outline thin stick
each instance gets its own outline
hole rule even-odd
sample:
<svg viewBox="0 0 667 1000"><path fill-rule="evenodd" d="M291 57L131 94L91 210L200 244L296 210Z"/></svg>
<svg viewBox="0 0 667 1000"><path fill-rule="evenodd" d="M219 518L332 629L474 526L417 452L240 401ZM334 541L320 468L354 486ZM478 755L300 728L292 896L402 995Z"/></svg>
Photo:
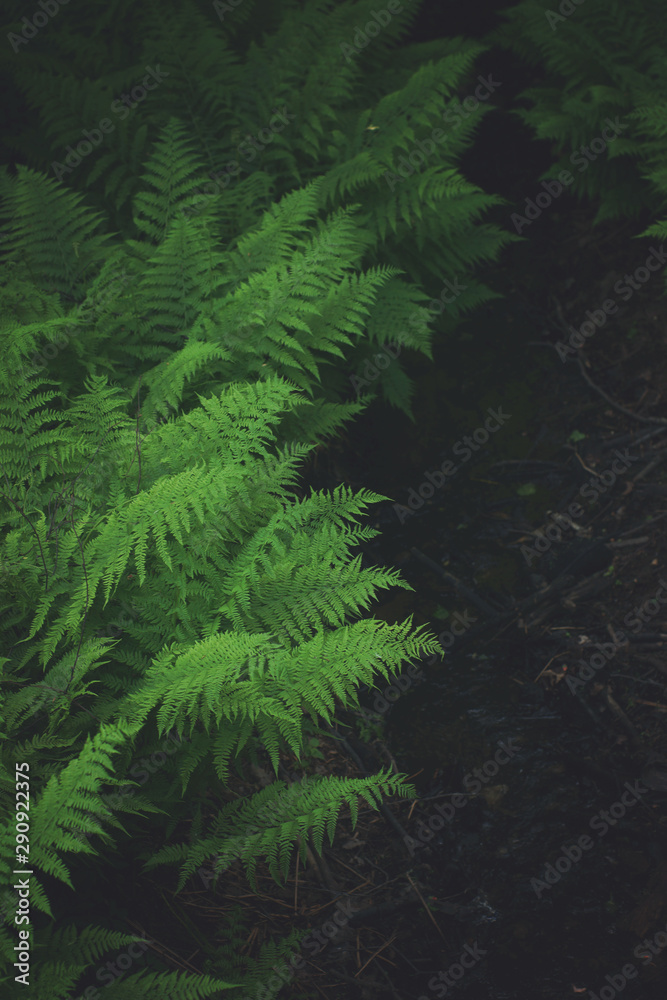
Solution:
<svg viewBox="0 0 667 1000"><path fill-rule="evenodd" d="M372 961L386 948L391 944L392 944L396 937L395 933L391 938L382 945L365 963L358 971L355 975L355 978L359 976L367 966Z"/></svg>
<svg viewBox="0 0 667 1000"><path fill-rule="evenodd" d="M600 478L600 474L586 465L581 457L575 448L574 451L575 455L584 469L598 478Z"/></svg>
<svg viewBox="0 0 667 1000"><path fill-rule="evenodd" d="M294 897L294 912L297 913L297 898L298 894L299 874L299 869L300 853L297 847L296 856L295 878Z"/></svg>
<svg viewBox="0 0 667 1000"><path fill-rule="evenodd" d="M195 967L186 960L179 959L176 952L153 937L152 939L146 942L156 953L162 955L167 961L171 961L174 965L179 966L184 970L188 968L196 974L200 974L200 970ZM139 925L128 919L127 922L131 927L139 928ZM146 937L145 932L140 931L142 937Z"/></svg>
<svg viewBox="0 0 667 1000"><path fill-rule="evenodd" d="M604 390L591 380L581 359L581 353L578 351L577 360L581 373L587 384L612 406L620 412L634 419L645 423L649 423L667 425L667 418L648 417L637 414L613 400Z"/></svg>
<svg viewBox="0 0 667 1000"><path fill-rule="evenodd" d="M443 941L447 942L438 924L433 916L432 912L426 903L420 891L411 878L409 874L406 873L406 877L417 894L424 908L432 922L436 928Z"/></svg>
<svg viewBox="0 0 667 1000"><path fill-rule="evenodd" d="M637 703L640 704L653 707L663 712L667 712L667 706L660 703L639 698L635 697L633 700Z"/></svg>
<svg viewBox="0 0 667 1000"><path fill-rule="evenodd" d="M565 655L565 651L561 651L553 656L547 663L543 668L535 679L534 683L538 680L547 669L552 662L560 656Z"/></svg>
<svg viewBox="0 0 667 1000"><path fill-rule="evenodd" d="M637 483L658 465L663 460L663 455L659 454L656 458L653 459L642 469L638 473L632 480L633 483Z"/></svg>

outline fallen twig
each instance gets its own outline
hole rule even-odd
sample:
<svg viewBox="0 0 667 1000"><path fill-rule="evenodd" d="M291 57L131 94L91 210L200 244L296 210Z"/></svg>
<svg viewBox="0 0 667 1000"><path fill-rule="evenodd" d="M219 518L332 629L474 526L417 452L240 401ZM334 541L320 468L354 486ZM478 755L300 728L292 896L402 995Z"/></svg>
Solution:
<svg viewBox="0 0 667 1000"><path fill-rule="evenodd" d="M639 444L655 436L667 432L667 426L655 428L645 434L641 429L630 434L623 435L619 437L605 440L602 443L606 449L616 447L632 442Z"/></svg>
<svg viewBox="0 0 667 1000"><path fill-rule="evenodd" d="M616 537L620 539L631 535L638 531L645 530L646 528L667 517L667 512L663 512L656 517L639 525L637 525L633 528L626 531Z"/></svg>
<svg viewBox="0 0 667 1000"><path fill-rule="evenodd" d="M663 712L667 712L667 705L635 697L633 700L638 704L653 707Z"/></svg>
<svg viewBox="0 0 667 1000"><path fill-rule="evenodd" d="M358 971L355 975L355 978L359 976L364 970L367 966L372 961L386 948L394 941L397 935L395 933L391 938L384 943L381 947L377 949Z"/></svg>
<svg viewBox="0 0 667 1000"><path fill-rule="evenodd" d="M446 939L443 934L429 907L427 905L420 891L408 874L406 872L406 877L418 896L424 908L442 939L447 943Z"/></svg>
<svg viewBox="0 0 667 1000"><path fill-rule="evenodd" d="M632 480L635 484L641 480L663 460L664 455L660 454L649 462L647 465L642 468Z"/></svg>
<svg viewBox="0 0 667 1000"><path fill-rule="evenodd" d="M635 413L617 402L592 380L586 371L579 351L577 355L577 361L582 375L589 386L614 408L625 415L631 418L645 423L649 423L667 425L667 418L644 416Z"/></svg>
<svg viewBox="0 0 667 1000"><path fill-rule="evenodd" d="M410 843L410 839L409 835L405 829L393 815L383 802L378 805L379 810L390 825L392 825L401 838L404 845L409 852L408 844ZM328 728L331 735L343 746L346 751L355 762L364 776L369 776L369 772L366 769L360 757L354 750L346 739L330 726Z"/></svg>
<svg viewBox="0 0 667 1000"><path fill-rule="evenodd" d="M603 686L602 694L605 701L608 706L613 713L619 720L627 731L634 743L638 746L643 746L640 736L632 723L613 697L610 685Z"/></svg>

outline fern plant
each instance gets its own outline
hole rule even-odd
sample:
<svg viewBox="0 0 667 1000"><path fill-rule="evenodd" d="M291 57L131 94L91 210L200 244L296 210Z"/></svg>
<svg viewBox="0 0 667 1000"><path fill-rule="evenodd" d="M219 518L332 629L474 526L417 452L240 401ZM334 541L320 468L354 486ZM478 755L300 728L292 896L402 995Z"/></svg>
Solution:
<svg viewBox="0 0 667 1000"><path fill-rule="evenodd" d="M267 859L274 878L284 877L294 845L311 832L319 849L325 831L332 840L341 806L349 807L354 822L359 796L375 808L381 796L411 792L400 777L382 774L358 780L312 779L286 789L280 782L240 803L224 804L214 819L201 812L204 789L226 786L232 760L239 768L266 752L277 773L280 752L303 756L320 719L331 722L337 705L356 704L356 686L396 671L403 659L436 651L437 641L403 626L359 618L381 587L406 586L395 571L361 567L351 550L377 533L356 523L367 506L383 498L368 491L337 490L296 498L297 467L311 446L297 442L277 447L277 424L300 398L297 388L275 374L253 382L223 384L193 407L147 428L131 416L131 391L109 386L104 375L87 378L81 394L69 400L29 365L23 381L17 377L24 341L12 327L14 350L0 370L3 385L0 445L3 479L2 591L7 655L2 658L3 720L2 793L8 815L15 760L28 763L31 800L30 864L33 905L47 917L53 916L43 877L76 887L75 855L94 856L99 871L101 844L124 843L128 833L142 829L164 846L143 857L147 865L181 863L180 887L206 859L215 858L218 871L240 858L252 880L258 859ZM67 997L94 955L117 940L91 926L88 940L63 963L58 939L49 937L34 996ZM158 781L119 797L112 790L137 784L124 776L133 758L173 731L184 744L176 759L178 791ZM142 971L125 977L122 996L206 997L231 986L226 976L167 977ZM135 622L115 635L105 624L122 602L135 608ZM12 871L13 826L6 821L1 835L4 875ZM199 835L186 845L170 839L189 818ZM4 929L0 941L6 962L12 957L12 936ZM267 804L280 801L280 814L267 823ZM89 468L102 461L104 490ZM168 807L170 823L151 822ZM8 997L20 989L5 976ZM191 795L199 804L192 819Z"/></svg>
<svg viewBox="0 0 667 1000"><path fill-rule="evenodd" d="M171 121L146 166L145 191L137 194L136 219L145 239L112 240L95 213L57 182L33 171L21 171L16 178L7 178L3 210L8 236L1 256L7 272L6 299L32 279L42 296L61 292L35 324L21 324L21 355L52 373L64 386L71 384L73 354L79 375L113 371L114 381L142 394L143 413L151 419L194 401L194 390L226 381L258 378L269 367L303 388L311 398L309 421L301 419L301 437L312 442L321 431L331 431L336 413L347 417L359 412L360 403L343 401L350 383L330 375L332 358L347 359L360 344L392 338L430 355L427 298L416 286L405 281L395 266L379 265L360 272L360 264L370 239L353 206L339 209L322 219L318 211L319 180L282 197L247 233L238 234L234 247L223 249L211 218L186 212L193 202L189 155L179 123ZM81 239L52 248L52 262L40 269L39 219L46 213L53 233L76 232ZM87 285L70 280L73 261L87 261ZM5 336L13 351L16 345L9 314ZM66 284L73 301L69 306L62 290ZM99 247L108 247L103 261Z"/></svg>
<svg viewBox="0 0 667 1000"><path fill-rule="evenodd" d="M502 12L507 23L488 36L486 40L512 50L539 72L538 80L520 95L527 107L512 110L533 130L537 138L551 141L555 161L543 175L543 179L556 177L563 169L572 175L571 190L581 199L594 200L599 207L594 221L637 216L643 211L655 209L655 190L641 178L654 178L664 159L664 114L661 109L667 99L664 70L665 51L662 39L667 23L665 5L653 0L624 5L620 0L588 0L564 15L546 0L526 0Z"/></svg>
<svg viewBox="0 0 667 1000"><path fill-rule="evenodd" d="M516 235L482 219L503 200L480 190L464 178L458 165L484 115L491 109L494 83L480 101L476 59L487 47L460 37L398 47L419 9L416 1L400 4L369 44L355 43L355 25L375 22L372 0L286 2L278 8L262 0L247 0L229 15L207 3L190 0L165 19L157 2L138 5L115 4L124 37L132 37L124 66L118 61L119 35L111 28L101 33L94 16L81 7L74 17L51 22L48 41L40 34L12 60L12 78L37 118L10 141L31 167L59 176L65 185L89 191L91 208L107 212L107 229L137 243L127 249L140 269L150 260L151 275L143 274L142 294L152 294L151 317L137 315L134 323L149 324L141 350L149 351L166 319L189 323L191 310L176 318L168 306L167 278L207 252L210 271L219 279L218 265L244 275L234 254L239 233L255 232L255 248L266 236L265 213L291 193L312 191L311 231L327 214L350 232L343 220L358 206L359 251L365 274L389 277L398 268L435 296L447 280L460 291L440 308L443 333L453 330L460 318L496 294L474 273L479 264L493 259ZM350 380L389 342L428 352L423 298L405 313L405 285L391 282L382 293L384 300L365 342L346 345L347 370L327 370L328 388L340 398L350 397ZM412 386L399 358L367 386L410 414ZM164 223L175 209L203 226L173 227L166 241ZM84 132L99 134L99 143L82 156L76 151ZM204 274L188 274L189 295L203 295ZM81 162L62 173L57 166L68 147ZM161 79L155 92L141 87L147 68ZM256 268L255 253L245 251L246 276ZM137 338L119 338L123 352L129 342L137 350ZM50 137L48 149L37 136L40 128ZM218 299L222 293L206 284L206 294ZM468 97L477 104L473 113L466 110ZM119 67L100 75L99 67ZM80 58L67 58L79 46Z"/></svg>
<svg viewBox="0 0 667 1000"><path fill-rule="evenodd" d="M217 883L239 862L254 886L261 863L281 882L295 852L333 840L341 815L413 791L400 776L383 773L362 779L316 778L309 772L311 742L341 707L357 706L357 687L394 674L404 660L438 652L438 642L408 621L394 626L364 616L380 589L406 585L395 571L363 567L355 548L377 534L359 521L381 496L344 487L305 495L298 485L298 468L310 451L363 409L368 397L350 401L350 376L392 342L431 356L429 296L446 280L466 279L440 325L452 330L459 317L495 294L473 272L515 237L482 219L500 200L467 183L458 164L490 102L464 116L460 102L477 89L475 63L485 46L456 38L398 48L419 5L404 3L370 45L356 46L353 26L372 17L373 4L247 0L235 10L191 0L165 18L159 5L112 0L102 14L73 6L13 53L9 72L29 112L4 140L22 165L0 171L0 342L1 602L5 640L0 666L3 729L0 792L7 817L13 806L20 760L30 773L30 860L37 966L31 985L36 998L106 997L187 998L279 992L266 976L299 936L264 945L252 966L205 942L201 974L168 973L150 956L109 983L100 977L100 960L115 948L147 945L88 912L59 931L54 925L82 885L112 875L116 850L150 870L173 867L176 892L207 865ZM3 987L9 997L22 995L12 972L16 900L10 892L2 908ZM409 413L412 387L400 359L369 388ZM276 779L261 792L231 798L232 783L260 761L271 765ZM14 826L2 821L0 864L7 879L17 862ZM300 778L287 780L279 765L289 757Z"/></svg>

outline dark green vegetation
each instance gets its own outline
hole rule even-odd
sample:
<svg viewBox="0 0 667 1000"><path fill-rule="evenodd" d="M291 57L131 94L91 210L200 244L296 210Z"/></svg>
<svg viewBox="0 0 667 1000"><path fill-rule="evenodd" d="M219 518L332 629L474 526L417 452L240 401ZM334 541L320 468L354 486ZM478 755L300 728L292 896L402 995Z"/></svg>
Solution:
<svg viewBox="0 0 667 1000"><path fill-rule="evenodd" d="M396 571L363 565L358 550L378 534L361 518L386 496L343 486L306 493L298 487L302 463L359 417L375 397L413 416L411 364L450 343L476 350L463 321L508 291L490 267L518 236L509 214L524 211L467 180L480 126L503 93L478 63L496 45L535 63L535 82L511 111L554 146L550 178L571 167L573 193L598 207L597 220L650 218L633 235L667 236L663 143L667 134L666 17L660 4L589 1L551 25L543 4L521 3L483 44L460 37L405 44L419 4L394 5L364 45L358 29L374 17L376 3L183 3L173 12L156 3L70 4L26 29L23 8L6 28L11 115L0 182L2 231L0 453L2 480L2 843L4 995L10 998L169 998L275 996L281 987L271 969L295 954L300 933L262 946L250 957L239 949L252 930L239 916L220 932L225 942L199 939L198 971L169 972L121 930L121 912L101 905L93 887L110 885L121 870L167 868L178 890L194 879L219 880L240 860L254 890L259 865L284 881L298 847L302 863L363 807L415 792L403 775L386 770L361 779L322 774L318 739L343 709L356 707L361 684L384 683L411 662L442 651L432 631L364 616L380 590L406 585ZM15 869L30 868L30 990L16 980ZM603 154L574 162L571 152L597 138L607 118L629 124ZM120 975L97 976L108 959L127 952L133 959ZM15 796L29 773L29 809Z"/></svg>

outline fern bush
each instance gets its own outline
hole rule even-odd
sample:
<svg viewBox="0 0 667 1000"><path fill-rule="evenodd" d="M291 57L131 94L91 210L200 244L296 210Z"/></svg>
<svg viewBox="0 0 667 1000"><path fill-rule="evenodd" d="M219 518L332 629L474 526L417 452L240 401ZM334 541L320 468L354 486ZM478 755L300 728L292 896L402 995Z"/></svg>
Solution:
<svg viewBox="0 0 667 1000"><path fill-rule="evenodd" d="M377 532L357 525L359 515L381 496L344 489L301 497L294 492L299 464L312 447L362 408L311 397L318 362L373 322L381 290L394 280L396 309L416 300L389 265L360 273L358 248L365 240L349 207L313 222L317 182L284 197L226 256L212 241L206 219L169 211L169 196L150 186L151 160L145 196L136 198L136 222L150 240L113 239L76 194L28 167L5 179L0 447L3 477L2 598L6 654L2 659L3 734L2 793L8 816L13 798L14 762L26 762L30 780L30 885L34 910L53 918L48 878L76 889L84 853L99 878L101 850L149 841L153 849L138 856L147 866L179 864L179 887L211 857L218 873L240 858L252 882L257 861L265 858L275 879L284 878L295 843L321 848L325 831L331 839L343 805L356 817L360 797L374 807L382 796L412 791L389 773L355 781L310 779L289 788L278 780L261 794L230 805L223 797L213 819L203 805L210 788L224 789L232 760L240 770L266 752L277 772L281 750L303 758L320 719L331 722L336 705L356 704L357 686L394 673L404 659L437 651L436 639L360 616L382 587L404 585L396 572L363 568L351 549ZM42 960L31 984L36 997L67 997L103 952L135 939L92 923L54 933L47 921L38 925ZM211 952L211 975L173 977L144 969L108 986L108 997L206 997L239 983L214 967L223 957ZM139 793L132 760L154 751L168 732L182 743L173 776L166 771ZM4 823L0 866L7 885L12 881L15 826ZM154 160L180 141L179 125L170 122ZM257 982L276 945L239 982ZM0 946L9 966L15 938L3 929ZM252 323L258 343L239 343L238 329ZM7 996L18 995L22 985L5 974ZM172 200L187 206L187 185ZM132 620L112 625L129 606ZM47 254L35 236L40 225Z"/></svg>
<svg viewBox="0 0 667 1000"><path fill-rule="evenodd" d="M216 884L239 861L255 888L259 863L280 883L294 854L333 840L342 809L356 822L360 804L414 792L402 777L385 772L363 779L317 778L309 770L313 741L340 707L356 706L358 687L397 673L404 660L439 652L437 640L408 622L392 625L364 616L380 589L406 585L395 571L364 567L354 549L377 534L359 521L381 495L344 488L305 494L298 486L299 467L311 450L360 413L375 391L410 415L412 383L396 359L359 399L350 399L350 376L391 343L431 356L431 297L446 281L462 285L439 322L442 333L495 294L474 272L515 237L483 219L501 200L468 183L458 167L490 102L463 116L460 102L477 88L476 61L486 46L459 38L400 47L419 5L393 2L391 16L364 46L357 35L376 10L370 0L207 3L188 0L166 16L162 4L113 0L101 11L72 3L32 32L18 3L5 8L11 51L6 72L26 108L3 139L17 166L0 168L0 597L3 625L0 867L5 886L29 867L34 948L30 986L36 1000L105 997L186 999L279 992L267 979L276 962L297 947L299 934L266 944L251 961L232 953L243 929L234 913L218 947L204 941L202 974L168 973L149 956L110 983L97 974L110 952L147 947L115 918L87 912L65 921L71 893L113 875L117 851L136 867L173 869L177 893L206 865ZM20 899L12 889L0 901L3 996L24 996L13 966ZM276 779L260 792L235 798L231 781L268 761ZM286 781L280 756L298 759L302 780ZM16 791L28 782L30 801L17 811ZM162 761L149 781L144 761ZM30 829L17 843L15 819Z"/></svg>
<svg viewBox="0 0 667 1000"><path fill-rule="evenodd" d="M403 659L437 651L437 641L412 630L411 621L398 626L360 617L380 588L405 585L395 571L362 568L353 547L377 533L356 520L380 496L343 487L298 498L294 491L298 467L310 446L298 443L276 448L276 426L299 398L298 389L276 374L241 384L230 382L149 430L129 415L130 393L109 386L105 375L87 378L83 393L69 400L34 370L19 380L16 365L1 365L3 498L2 591L6 654L2 658L2 794L7 818L13 801L14 762L27 762L30 784L30 880L33 911L53 917L45 876L76 887L78 854L99 856L112 842L128 852L127 833L141 829L152 845L164 844L143 858L147 865L180 864L179 889L204 861L215 856L219 872L240 858L252 879L257 860L266 858L277 881L285 876L298 837L303 853L309 831L319 851L325 832L333 839L340 808L349 805L354 822L360 797L374 807L382 795L409 794L402 779L383 773L368 779L308 779L287 789L279 780L255 796L222 805L213 820L203 811L204 791L224 788L232 762L240 769L266 752L277 773L281 750L301 757L320 720L332 721L336 705L356 704L356 686L396 672ZM92 925L64 961L61 936L47 936L37 979L32 982L35 997L69 997L87 965L123 937ZM144 970L124 978L118 997L205 997L227 987L225 977L156 978ZM112 793L137 783L124 777L131 762L173 732L181 742L170 787L156 780L129 795ZM12 884L14 824L4 819L0 865L5 885ZM120 630L108 627L123 603L134 608L135 621ZM5 962L12 962L14 936L4 928L0 940ZM181 844L172 838L188 821L197 835ZM19 997L21 988L5 975L5 995ZM104 466L104 489L89 472L97 462ZM267 823L267 804L278 800L282 811Z"/></svg>
<svg viewBox="0 0 667 1000"><path fill-rule="evenodd" d="M665 210L666 202L665 164L667 125L667 87L664 36L667 26L667 8L658 0L639 0L631 5L617 0L587 0L582 4L557 5L545 0L525 0L503 12L507 23L485 40L512 50L536 70L536 81L520 97L527 106L513 110L533 130L537 138L551 141L555 159L541 179L555 177L564 169L574 176L571 189L580 199L593 200L599 207L594 221L638 216L643 211Z"/></svg>
<svg viewBox="0 0 667 1000"><path fill-rule="evenodd" d="M349 213L356 210L358 259L366 274L387 283L378 297L377 322L368 324L366 341L346 346L346 363L326 371L327 386L339 399L350 393L350 376L389 342L429 353L428 315L405 284L387 280L397 267L433 295L449 280L462 290L442 308L442 329L453 330L459 318L496 294L474 274L478 264L492 259L515 235L481 219L502 201L466 181L458 165L490 103L482 101L472 114L461 113L461 102L478 87L475 63L485 46L459 37L399 47L420 5L412 0L399 3L374 38L357 31L370 21L377 5L370 1L289 0L278 7L263 0L245 0L235 8L190 0L166 17L156 0L138 6L119 0L108 5L102 18L87 7L74 7L12 55L9 72L34 117L9 140L25 165L90 196L90 206L106 215L106 233L119 232L144 279L144 292L153 291L152 315L139 317L147 332L144 352L159 335L156 326L190 322L196 297L221 297L266 264L260 249L268 235L261 221L276 203L294 213L291 246L282 218L274 223L284 235L269 242L275 264L301 251L304 268L321 267L344 246L349 251ZM412 386L400 358L367 387L409 413ZM209 262L195 275L188 265L188 298L177 317L168 309L167 269L204 252ZM314 229L326 218L337 218L340 229L326 247L314 240ZM199 225L172 229L168 246L163 241L166 223L179 213ZM311 191L307 218L303 201L284 202L285 195ZM228 271L228 281L204 289L207 273L220 282L219 264ZM318 278L314 272L309 292L304 279L304 298L316 293ZM239 234L253 232L254 239L238 246ZM137 338L118 338L119 353ZM143 274L148 262L156 272L150 279ZM130 329L123 315L116 327Z"/></svg>
<svg viewBox="0 0 667 1000"><path fill-rule="evenodd" d="M298 402L285 417L290 433L314 443L333 428L338 415L349 417L359 412L364 401L346 401L327 375L334 361L373 339L394 339L430 354L426 295L390 264L359 269L368 236L353 206L338 209L321 219L318 212L319 179L282 197L248 232L237 234L233 247L222 248L210 218L186 215L193 179L164 188L161 180L166 170L172 182L181 176L178 158L183 156L182 128L174 121L167 125L145 170L146 190L137 194L134 218L148 238L121 240L104 231L103 220L75 193L43 174L21 166L14 178L4 175L5 198L1 209L6 233L1 256L5 277L0 294L7 307L1 329L7 343L20 350L25 362L45 369L64 386L105 372L139 399L146 420L164 419L176 406L192 406L197 389L264 376L268 369L285 377L308 393L309 401Z"/></svg>

